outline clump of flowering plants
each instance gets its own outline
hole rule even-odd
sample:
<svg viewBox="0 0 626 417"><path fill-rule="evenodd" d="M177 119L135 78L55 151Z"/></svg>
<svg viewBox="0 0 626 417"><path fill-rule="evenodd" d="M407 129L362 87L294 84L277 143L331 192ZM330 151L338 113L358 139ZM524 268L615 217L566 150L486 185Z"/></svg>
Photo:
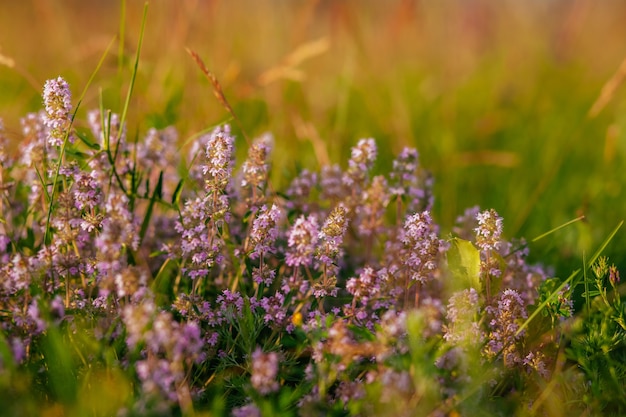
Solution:
<svg viewBox="0 0 626 417"><path fill-rule="evenodd" d="M591 345L583 338L572 343L584 346L566 351L565 327L573 313L572 288L592 281L552 278L543 268L526 263L527 244L503 240L503 220L495 210L470 209L460 216L452 235L443 236L432 214L432 178L420 167L417 150L406 147L393 162L391 173L374 175L378 147L373 139L361 139L354 147L346 167L323 167L319 173L302 171L283 193L272 188L269 179L273 138L268 134L251 142L247 159L238 165L235 159L235 138L227 124L197 138L186 158L179 153L176 129L149 130L137 142L128 139L124 117L102 108L89 112L86 129L76 128L69 85L60 77L45 83L43 111L23 117L21 146L12 154L0 129L0 379L2 402L18 397L7 409L10 414L34 413L45 408L80 415L191 415L202 412L239 416L278 415L532 415L552 412L557 405L580 412L596 403L579 399L593 391L589 384L599 362L588 359L581 371L566 360L582 363L580 352ZM597 320L612 323L612 351L623 349L624 313L618 292L619 271L594 256L595 287L585 291L588 310L598 303ZM611 376L616 386L625 380L619 369Z"/></svg>

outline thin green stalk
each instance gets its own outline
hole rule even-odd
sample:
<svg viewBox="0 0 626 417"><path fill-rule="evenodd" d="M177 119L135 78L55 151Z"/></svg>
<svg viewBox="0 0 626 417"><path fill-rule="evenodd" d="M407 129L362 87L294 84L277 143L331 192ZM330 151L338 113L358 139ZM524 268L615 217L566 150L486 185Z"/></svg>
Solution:
<svg viewBox="0 0 626 417"><path fill-rule="evenodd" d="M120 130L124 125L127 117L129 106L130 108L130 102L134 88L138 71L139 59L145 31L145 26L147 18L148 2L144 2L144 8L142 22L136 54L135 59L133 70L131 75L131 79L120 121ZM117 142L113 160L113 164L114 166L118 154L119 148L119 141Z"/></svg>
<svg viewBox="0 0 626 417"><path fill-rule="evenodd" d="M587 310L590 310L591 304L590 306L589 288L588 284L587 271L585 258L585 254L583 251L583 279L585 290L585 298Z"/></svg>
<svg viewBox="0 0 626 417"><path fill-rule="evenodd" d="M538 236L531 240L533 243L541 239L546 237L551 234L576 222L581 221L585 219L584 215L571 220L544 233Z"/></svg>

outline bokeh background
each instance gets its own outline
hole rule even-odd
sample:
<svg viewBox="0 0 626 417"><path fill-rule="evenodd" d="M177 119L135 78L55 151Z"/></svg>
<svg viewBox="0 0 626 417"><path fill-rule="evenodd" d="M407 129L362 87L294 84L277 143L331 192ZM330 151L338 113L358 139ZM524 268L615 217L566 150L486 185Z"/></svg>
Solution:
<svg viewBox="0 0 626 417"><path fill-rule="evenodd" d="M225 94L249 137L270 130L276 137L273 180L279 189L301 168L316 169L327 162L345 164L351 148L360 137L375 137L381 149L377 169L384 171L403 146L418 147L423 165L435 175L435 216L445 232L450 230L457 216L470 206L493 207L504 217L506 236L533 238L579 216L586 218L531 245L532 258L553 266L562 278L581 265L584 252L588 257L626 215L625 187L626 129L626 86L621 85L626 73L626 2L618 0L299 0L153 0L149 4L136 88L129 114L129 132L140 137L150 127L177 126L183 140L230 117L185 49L195 50L219 80ZM62 74L78 98L109 44L114 43L86 94L79 117L97 106L101 95L107 107L120 112L128 88L139 37L144 1L4 0L0 2L0 113L9 135L19 147L19 117L40 108L43 81ZM626 229L620 231L607 250L612 261L625 268Z"/></svg>

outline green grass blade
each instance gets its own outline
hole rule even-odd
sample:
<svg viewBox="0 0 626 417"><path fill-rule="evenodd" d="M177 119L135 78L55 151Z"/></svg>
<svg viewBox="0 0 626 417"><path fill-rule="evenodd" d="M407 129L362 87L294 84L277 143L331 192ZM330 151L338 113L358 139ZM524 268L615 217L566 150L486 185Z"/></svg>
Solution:
<svg viewBox="0 0 626 417"><path fill-rule="evenodd" d="M576 222L583 220L584 220L585 216L580 216L576 218L571 220L544 233L538 236L531 240L533 243L541 239L546 237L551 234Z"/></svg>
<svg viewBox="0 0 626 417"><path fill-rule="evenodd" d="M584 251L583 254L583 278L585 290L584 296L586 303L587 308L589 311L590 307L590 296L588 284L587 271L585 255Z"/></svg>
<svg viewBox="0 0 626 417"><path fill-rule="evenodd" d="M136 80L138 70L139 60L141 50L145 31L145 26L147 18L148 3L147 1L144 5L143 17L135 59L133 70L131 75L131 79L128 91L120 120L120 130L124 126L127 116L130 103ZM119 142L115 151L114 160L116 159L119 147Z"/></svg>
<svg viewBox="0 0 626 417"><path fill-rule="evenodd" d="M622 220L605 240L602 244L594 254L586 265L586 269L590 267L595 263L602 253L606 248L610 242L614 237L622 226L624 222L623 220Z"/></svg>

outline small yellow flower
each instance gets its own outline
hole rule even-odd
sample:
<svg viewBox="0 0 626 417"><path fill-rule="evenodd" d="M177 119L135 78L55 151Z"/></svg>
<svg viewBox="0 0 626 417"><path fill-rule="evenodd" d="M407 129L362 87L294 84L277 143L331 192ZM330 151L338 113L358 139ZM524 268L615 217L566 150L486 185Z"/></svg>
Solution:
<svg viewBox="0 0 626 417"><path fill-rule="evenodd" d="M298 327L302 325L303 319L302 314L299 312L295 312L297 313L294 313L291 319L292 324L293 324Z"/></svg>

